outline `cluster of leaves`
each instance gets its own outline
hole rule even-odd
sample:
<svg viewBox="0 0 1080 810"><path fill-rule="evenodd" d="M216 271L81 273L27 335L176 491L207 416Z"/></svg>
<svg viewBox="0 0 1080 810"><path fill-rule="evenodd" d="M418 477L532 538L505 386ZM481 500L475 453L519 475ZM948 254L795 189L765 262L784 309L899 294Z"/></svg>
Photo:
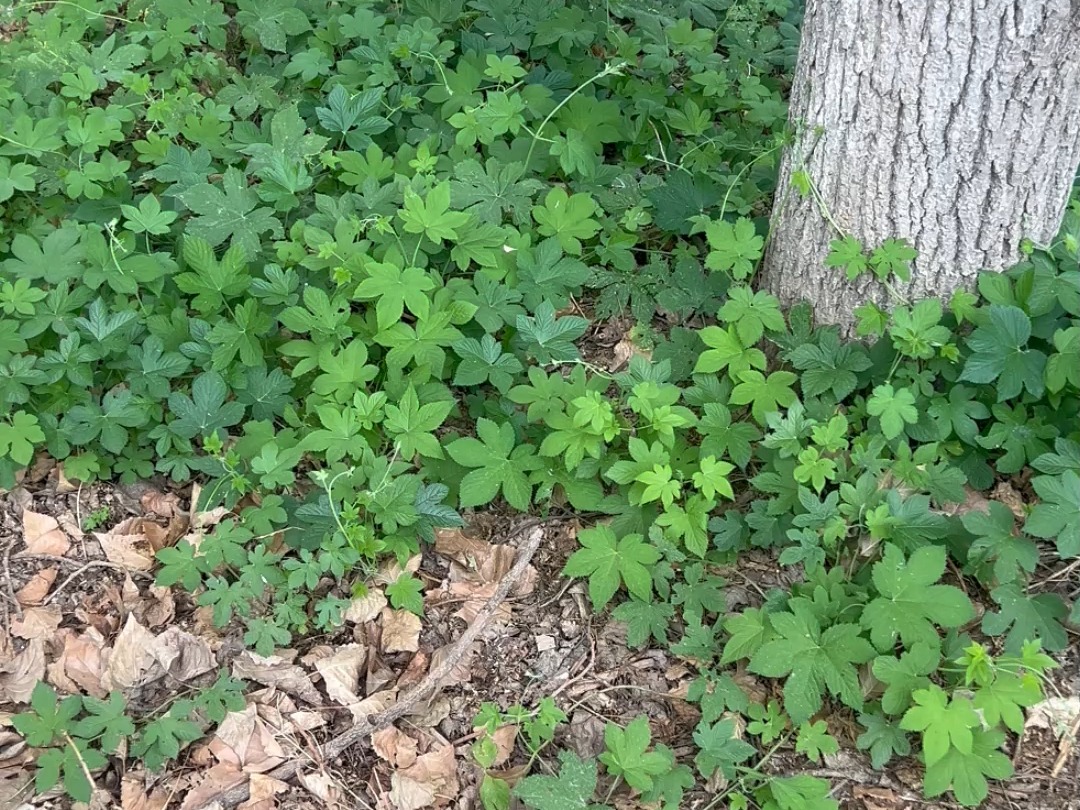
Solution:
<svg viewBox="0 0 1080 810"><path fill-rule="evenodd" d="M115 755L124 743L152 769L157 770L166 762L178 756L183 746L202 737L209 725L220 723L230 711L238 711L244 707L243 684L221 671L214 683L201 690L193 697L174 700L151 717L142 717L137 728L123 694L113 691L105 699L82 695L58 696L52 687L40 681L31 695L30 711L12 716L12 724L30 745L42 750L36 761L35 790L44 794L59 783L68 795L80 802L90 802L93 791L91 772L104 766L108 755Z"/></svg>
<svg viewBox="0 0 1080 810"><path fill-rule="evenodd" d="M1080 554L1080 441L1074 419L1080 394L1080 205L1072 208L1061 240L1007 274L983 276L976 295L859 312L859 332L874 344L850 342L746 284L761 256L799 10L783 0L584 4L568 0L363 2L134 0L21 6L0 75L0 488L43 451L62 462L69 479L209 478L201 508L224 504L235 514L199 542L161 550L158 583L183 585L222 625L241 621L246 642L264 654L314 627L330 632L380 555L410 556L440 526L461 525L460 510L502 501L519 511L565 504L600 515L566 565L600 611L625 590L613 614L627 623L632 646L655 640L699 666L696 777L729 779L731 807L835 808L824 782L804 777L764 780L732 714L763 747L789 739L812 760L836 748L822 714L834 700L862 713L862 745L880 766L919 736L929 789L974 804L1006 770L996 751L1049 665L1034 646L1060 651L1078 611L1055 593L1027 593L1043 540L1064 560ZM608 775L673 808L695 776L639 724L610 729L602 764ZM42 784L101 758L94 704L40 697L26 728L49 753ZM583 295L600 318L628 311L653 351L612 376L581 358ZM720 569L752 548L772 552L798 583L730 616ZM530 776L515 789L532 808L585 807L594 800L598 766L564 754L558 776ZM904 277L911 249L893 239L871 252L838 239L829 262L849 272ZM1001 504L949 509L1030 468L1036 503L1018 516ZM723 670L735 661L783 683L784 703L753 704ZM142 727L130 750L158 765L181 745L163 716ZM531 757L551 741L557 707L517 712ZM977 625L969 598L942 578L949 559L995 603ZM422 612L421 583L407 574L386 589L393 606ZM969 635L1003 636L997 661ZM500 808L510 795L492 779L487 799ZM706 316L705 328L654 328ZM963 661L958 679L941 663Z"/></svg>

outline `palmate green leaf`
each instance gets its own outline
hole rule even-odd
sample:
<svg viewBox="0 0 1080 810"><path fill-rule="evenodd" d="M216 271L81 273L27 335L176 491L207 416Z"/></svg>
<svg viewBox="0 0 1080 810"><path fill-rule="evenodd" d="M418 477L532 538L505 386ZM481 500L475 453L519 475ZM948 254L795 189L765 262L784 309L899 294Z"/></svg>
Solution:
<svg viewBox="0 0 1080 810"><path fill-rule="evenodd" d="M518 287L522 294L525 306L532 312L544 301L549 301L558 309L568 305L571 294L577 294L590 275L589 268L579 260L564 256L558 240L547 238L534 247L516 252L518 271Z"/></svg>
<svg viewBox="0 0 1080 810"><path fill-rule="evenodd" d="M872 666L872 675L887 686L881 698L882 710L888 714L899 715L906 711L911 703L911 697L914 691L930 686L929 676L937 670L941 660L938 646L924 643L916 643L907 651L902 653L898 659L890 655L880 656L874 659Z"/></svg>
<svg viewBox="0 0 1080 810"><path fill-rule="evenodd" d="M432 187L423 198L412 190L406 189L403 208L397 213L407 233L422 234L437 244L441 244L443 240L457 240L458 230L466 225L470 218L469 214L450 210L451 191L449 182L441 182Z"/></svg>
<svg viewBox="0 0 1080 810"><path fill-rule="evenodd" d="M768 641L776 637L776 633L772 627L768 613L758 608L748 608L740 613L724 618L723 629L731 636L724 647L721 657L721 664L729 664L740 659L751 658Z"/></svg>
<svg viewBox="0 0 1080 810"><path fill-rule="evenodd" d="M804 396L815 397L830 391L837 401L842 400L854 391L858 383L858 374L870 368L871 362L864 347L857 344L841 343L838 335L833 329L822 333L818 345L808 342L800 344L788 354L788 359L794 367L800 370L799 383Z"/></svg>
<svg viewBox="0 0 1080 810"><path fill-rule="evenodd" d="M848 706L858 709L863 705L856 665L868 662L874 655L873 646L861 637L858 624L835 624L823 631L809 600L799 597L789 601L790 612L778 612L770 615L770 621L779 636L762 645L751 657L749 671L768 677L786 677L784 688L784 706L794 723L806 722L820 709L826 692L838 697Z"/></svg>
<svg viewBox="0 0 1080 810"><path fill-rule="evenodd" d="M706 258L706 267L712 270L729 271L736 280L746 280L753 274L755 265L762 255L765 239L757 234L753 221L741 216L734 225L726 221L710 222L706 229L706 236L711 250Z"/></svg>
<svg viewBox="0 0 1080 810"><path fill-rule="evenodd" d="M510 505L522 511L528 510L532 497L532 486L526 473L542 468L542 460L535 456L536 449L531 445L515 445L514 429L510 423L497 424L483 416L477 420L476 428L479 439L467 437L452 441L446 448L452 459L461 465L472 469L462 480L459 492L461 507L470 507L482 505L494 499L500 490Z"/></svg>
<svg viewBox="0 0 1080 810"><path fill-rule="evenodd" d="M1039 639L1047 651L1053 652L1066 648L1068 641L1067 633L1061 624L1068 612L1062 598L1053 593L1042 593L1029 597L1017 583L1009 583L996 588L990 593L999 607L998 612L989 611L983 616L982 627L983 632L992 635L1006 634L1004 644L1006 653L1012 655L1019 653L1025 641Z"/></svg>
<svg viewBox="0 0 1080 810"><path fill-rule="evenodd" d="M11 414L8 422L0 421L0 457L7 456L17 464L24 466L29 465L33 458L35 444L45 442L45 435L41 428L37 417L20 410Z"/></svg>
<svg viewBox="0 0 1080 810"><path fill-rule="evenodd" d="M76 695L59 699L54 689L43 681L39 681L32 690L30 701L31 712L17 714L12 717L12 725L26 740L27 744L39 748L47 746L64 739L64 735L72 729L74 719L82 710L82 698Z"/></svg>
<svg viewBox="0 0 1080 810"><path fill-rule="evenodd" d="M821 762L823 756L836 754L839 749L839 745L836 739L828 733L827 721L819 720L812 722L804 722L799 726L796 743L796 752L804 754L813 762Z"/></svg>
<svg viewBox="0 0 1080 810"><path fill-rule="evenodd" d="M660 552L656 547L645 542L641 535L631 533L619 539L609 526L599 525L579 532L578 541L582 547L571 555L562 571L565 576L589 577L589 589L590 599L595 609L600 610L609 602L619 588L620 583L624 584L630 594L644 601L650 601L652 593L652 576L648 567L660 561Z"/></svg>
<svg viewBox="0 0 1080 810"><path fill-rule="evenodd" d="M489 382L501 393L505 393L513 383L514 377L525 369L514 354L504 352L501 345L489 334L485 334L482 339L466 338L452 345L452 349L462 358L456 370L453 382L457 386L474 386Z"/></svg>
<svg viewBox="0 0 1080 810"><path fill-rule="evenodd" d="M64 227L50 231L44 238L39 239L26 233L16 233L11 241L10 250L11 257L0 263L0 268L15 278L25 278L32 281L39 279L54 285L80 277L83 271L84 250L80 243L79 231L71 227Z"/></svg>
<svg viewBox="0 0 1080 810"><path fill-rule="evenodd" d="M973 699L973 706L980 711L987 726L992 728L1002 724L1015 733L1019 734L1023 732L1025 718L1023 709L1039 703L1043 698L1043 691L1036 675L1029 673L1017 673L1000 669L995 674L994 678L990 683L982 685L978 688Z"/></svg>
<svg viewBox="0 0 1080 810"><path fill-rule="evenodd" d="M871 254L869 262L875 276L880 280L885 281L891 273L895 275L900 279L906 281L910 279L910 262L917 257L917 251L909 245L904 239L888 238Z"/></svg>
<svg viewBox="0 0 1080 810"><path fill-rule="evenodd" d="M582 255L582 240L590 239L600 231L600 223L592 217L599 211L594 199L589 194L583 193L568 195L564 188L556 186L549 191L542 206L535 206L532 210L533 217L537 223L539 233L544 236L555 237L566 252L575 255Z"/></svg>
<svg viewBox="0 0 1080 810"><path fill-rule="evenodd" d="M985 731L978 728L972 732L972 743L968 752L952 747L943 757L927 767L924 779L924 794L931 799L951 789L956 800L962 805L974 807L982 803L988 795L987 778L1002 780L1009 778L1013 772L1013 767L1008 757L999 750L1005 739L1004 733L997 731Z"/></svg>
<svg viewBox="0 0 1080 810"><path fill-rule="evenodd" d="M1010 509L998 501L989 501L986 512L976 509L961 515L961 521L965 529L976 537L969 548L970 557L979 563L993 562L993 576L998 583L1008 583L1016 581L1025 573L1032 573L1039 560L1039 549L1029 538L1015 533L1015 519Z"/></svg>
<svg viewBox="0 0 1080 810"><path fill-rule="evenodd" d="M857 278L869 268L869 258L864 251L862 243L853 236L848 235L840 239L835 239L830 242L830 251L825 260L826 266L843 268L849 281Z"/></svg>
<svg viewBox="0 0 1080 810"><path fill-rule="evenodd" d="M197 215L186 223L186 233L202 238L215 247L231 239L233 245L238 246L250 257L260 254L262 235L268 233L273 237L281 237L283 233L282 225L270 208L258 207L258 196L248 185L247 177L238 169L231 167L224 172L221 187L204 182L191 187L179 195L184 204Z"/></svg>
<svg viewBox="0 0 1080 810"><path fill-rule="evenodd" d="M729 402L736 405L750 405L752 414L758 423L764 425L768 414L778 412L781 407L786 408L797 402L797 397L791 387L798 379L796 375L787 371L776 371L766 376L759 370L742 371L738 376L739 382L733 390Z"/></svg>
<svg viewBox="0 0 1080 810"><path fill-rule="evenodd" d="M630 647L639 648L645 645L651 637L661 644L666 644L669 625L675 614L673 606L667 602L660 601L652 602L632 598L617 606L612 613L613 618L627 624L627 643Z"/></svg>
<svg viewBox="0 0 1080 810"><path fill-rule="evenodd" d="M418 455L434 458L443 458L442 449L434 433L443 423L455 404L452 400L432 402L421 405L414 387L410 385L397 404L387 404L385 409L386 415L384 426L396 444L402 457L408 460Z"/></svg>
<svg viewBox="0 0 1080 810"><path fill-rule="evenodd" d="M735 720L730 717L711 724L703 722L698 725L693 734L693 739L699 750L695 757L695 764L700 774L708 780L717 770L727 779L734 779L736 775L735 767L753 756L756 752L755 747L736 735Z"/></svg>
<svg viewBox="0 0 1080 810"><path fill-rule="evenodd" d="M527 224L530 220L530 211L534 196L544 185L534 178L525 178L525 169L521 163L503 163L491 157L483 166L476 160L468 160L457 163L454 170L454 179L451 183L453 205L473 214L482 222L500 226L507 215L519 226Z"/></svg>
<svg viewBox="0 0 1080 810"><path fill-rule="evenodd" d="M882 433L889 439L894 439L903 432L905 424L913 424L918 421L918 410L915 405L915 396L909 388L895 389L889 382L875 387L872 395L867 401L867 411L870 415L879 417Z"/></svg>
<svg viewBox="0 0 1080 810"><path fill-rule="evenodd" d="M831 797L832 788L828 780L804 775L770 779L767 784L767 789L771 794L779 810L838 810L839 803Z"/></svg>
<svg viewBox="0 0 1080 810"><path fill-rule="evenodd" d="M752 443L761 438L761 433L756 427L748 422L732 422L730 412L723 404L715 402L707 402L703 407L704 414L698 422L697 430L702 436L700 452L703 458L711 455L717 458L728 457L744 470L752 457Z"/></svg>
<svg viewBox="0 0 1080 810"><path fill-rule="evenodd" d="M88 715L80 720L73 726L73 734L86 740L97 739L103 753L113 753L123 739L130 737L135 734L135 725L126 713L127 703L122 694L114 691L104 700L89 695L83 696L83 705Z"/></svg>
<svg viewBox="0 0 1080 810"><path fill-rule="evenodd" d="M550 302L545 301L537 307L533 316L518 315L515 325L526 344L527 351L541 363L562 362L577 360L580 356L574 342L584 334L589 324L585 319L575 316L556 317L555 309Z"/></svg>
<svg viewBox="0 0 1080 810"><path fill-rule="evenodd" d="M560 750L558 756L560 764L558 773L554 776L539 774L527 776L514 787L513 794L532 810L588 810L597 786L597 767L595 761L584 762L572 751Z"/></svg>
<svg viewBox="0 0 1080 810"><path fill-rule="evenodd" d="M729 378L739 379L741 374L752 369L766 369L766 358L763 352L755 347L746 345L738 335L737 330L733 327L706 326L696 333L709 349L699 354L693 373L702 374L714 373L726 368Z"/></svg>
<svg viewBox="0 0 1080 810"><path fill-rule="evenodd" d="M872 576L878 596L867 604L862 613L861 624L869 633L874 644L882 653L892 648L898 638L908 648L920 642L935 647L939 634L934 627L956 628L971 619L974 613L970 600L961 590L953 586L936 584L944 572L946 564L946 549L939 546L926 546L915 550L906 561L903 552L895 545L885 544L881 561L873 565Z"/></svg>
<svg viewBox="0 0 1080 810"><path fill-rule="evenodd" d="M108 761L104 755L81 740L74 739L60 748L52 748L41 754L37 761L37 772L35 778L35 789L40 794L45 793L61 781L65 792L74 800L88 803L92 797L94 786L86 776L87 770L95 771L104 767Z"/></svg>
<svg viewBox="0 0 1080 810"><path fill-rule="evenodd" d="M168 401L169 408L175 418L169 426L173 433L185 438L203 436L214 431L237 424L243 418L244 406L236 401L226 402L228 388L223 377L217 371L207 371L195 378L190 396L177 392L170 395Z"/></svg>
<svg viewBox="0 0 1080 810"><path fill-rule="evenodd" d="M928 767L941 760L952 748L964 754L971 754L974 739L973 730L981 727L980 719L971 700L966 697L955 695L951 698L937 685L931 684L928 688L915 690L912 695L915 705L907 710L900 722L900 727L905 730L921 732L924 761Z"/></svg>
<svg viewBox="0 0 1080 810"><path fill-rule="evenodd" d="M778 300L775 296L763 291L755 291L745 286L733 286L728 291L728 298L717 314L718 319L735 325L736 330L743 345L752 346L760 340L766 330L775 331L783 331L786 325Z"/></svg>
<svg viewBox="0 0 1080 810"><path fill-rule="evenodd" d="M203 736L202 730L198 724L189 719L194 709L194 702L190 700L179 700L174 703L168 712L144 725L131 747L132 754L142 758L148 768L153 771L159 770L168 760L175 759L183 746Z"/></svg>
<svg viewBox="0 0 1080 810"><path fill-rule="evenodd" d="M645 716L638 716L624 729L612 723L606 725L604 737L606 749L598 758L612 776L620 777L634 790L645 791L652 789L654 778L670 770L674 765L674 759L670 752L649 751L651 736L648 720Z"/></svg>
<svg viewBox="0 0 1080 810"><path fill-rule="evenodd" d="M1055 540L1060 558L1066 559L1080 555L1080 475L1073 469L1063 471L1060 476L1036 476L1031 483L1042 501L1035 505L1024 526L1025 531L1036 537Z"/></svg>
<svg viewBox="0 0 1080 810"><path fill-rule="evenodd" d="M393 608L406 610L419 616L423 614L423 593L424 585L422 581L406 573L401 575L392 583L386 587L385 592Z"/></svg>
<svg viewBox="0 0 1080 810"><path fill-rule="evenodd" d="M912 748L906 734L898 725L880 714L865 714L858 717L858 721L865 729L856 740L856 747L861 751L869 751L872 766L876 769L881 769L895 756L908 756Z"/></svg>
<svg viewBox="0 0 1080 810"><path fill-rule="evenodd" d="M283 52L287 50L287 37L301 34L310 30L311 26L306 14L297 5L296 0L238 0L237 22L242 26L246 36L257 40L265 50Z"/></svg>
<svg viewBox="0 0 1080 810"><path fill-rule="evenodd" d="M1041 397L1045 390L1044 373L1047 356L1039 350L1026 348L1031 334L1031 319L1017 306L994 304L989 307L987 323L974 331L967 341L972 353L968 358L959 379L983 384L996 383L998 402L1015 398L1025 389L1035 397Z"/></svg>
<svg viewBox="0 0 1080 810"><path fill-rule="evenodd" d="M36 169L34 165L26 163L17 163L13 164L6 158L0 157L0 203L13 197L16 191L33 191L36 186L35 176Z"/></svg>

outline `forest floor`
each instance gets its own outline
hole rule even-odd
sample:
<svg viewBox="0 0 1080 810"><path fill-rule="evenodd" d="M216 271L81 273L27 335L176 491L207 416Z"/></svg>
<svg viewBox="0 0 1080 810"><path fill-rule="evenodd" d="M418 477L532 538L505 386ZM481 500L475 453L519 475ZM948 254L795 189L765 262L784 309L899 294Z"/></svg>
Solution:
<svg viewBox="0 0 1080 810"><path fill-rule="evenodd" d="M685 699L695 665L658 648L627 650L625 627L604 614L592 615L582 583L561 577L561 568L574 547L579 521L570 513L533 521L492 512L476 513L463 530L440 531L435 544L406 564L425 582L423 619L389 608L379 586L352 602L345 625L332 635L311 635L268 659L249 652L232 625L219 630L181 586L155 587L153 550L182 536L192 539L224 517L223 511L190 514L191 487L175 491L152 485L75 487L44 465L28 476L22 488L0 496L0 557L3 567L4 634L0 637L0 808L67 808L71 803L55 792L31 799L32 756L10 727L9 699L45 679L59 689L100 696L124 686L137 709L151 715L192 689L209 685L222 669L247 682L246 708L159 773L124 769L121 757L99 778L92 809L148 810L211 808L230 789L247 782L251 796L244 808L372 808L402 810L431 806L480 810L478 770L471 758L472 720L484 703L532 706L550 696L570 719L555 744L590 759L603 750L604 723L648 715L655 738L683 757L692 756L697 708ZM1073 745L1080 694L1080 651L1075 644L1060 656L1048 702L1029 711L1024 732L1010 752L1017 774L1009 783L993 785L987 806L997 808L1074 808L1080 806L1080 746ZM830 779L842 807L881 810L953 806L921 798L919 765L903 759L878 772L855 746L855 714L843 709L826 718L842 749L815 768L789 748L778 748L765 766L777 774L805 773ZM513 562L514 546L535 530L543 533L540 549L517 586L437 693L390 727L349 748L336 761L318 761L319 747L419 682L473 620ZM788 584L792 573L763 552L742 556L737 566L723 572L728 611L760 603L769 587ZM502 732L497 768L512 781L526 763L512 752L514 728ZM733 677L756 701L779 697L752 674L737 670ZM701 790L683 800L688 810L727 806ZM288 760L299 764L298 779L286 784L268 774ZM611 799L616 808L642 807L622 788ZM1074 569L1045 574L1068 589ZM389 563L375 583L393 582L401 570Z"/></svg>

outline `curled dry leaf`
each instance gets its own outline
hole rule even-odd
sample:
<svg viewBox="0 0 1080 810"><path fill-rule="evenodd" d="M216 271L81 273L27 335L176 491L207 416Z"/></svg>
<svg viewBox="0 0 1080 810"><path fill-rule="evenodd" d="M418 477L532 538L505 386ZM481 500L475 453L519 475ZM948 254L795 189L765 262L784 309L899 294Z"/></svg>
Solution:
<svg viewBox="0 0 1080 810"><path fill-rule="evenodd" d="M54 635L62 619L60 608L55 606L47 607L29 607L25 609L22 616L15 619L11 622L11 633L17 637L25 639L49 639Z"/></svg>
<svg viewBox="0 0 1080 810"><path fill-rule="evenodd" d="M416 762L418 755L417 744L415 740L394 726L390 726L373 733L371 739L373 749L379 757L386 761L396 768L408 768Z"/></svg>
<svg viewBox="0 0 1080 810"><path fill-rule="evenodd" d="M209 807L213 807L216 799L219 795L248 781L250 776L233 765L219 763L201 772L201 777L191 790L187 794L180 806L180 810L204 810Z"/></svg>
<svg viewBox="0 0 1080 810"><path fill-rule="evenodd" d="M387 606L388 602L381 589L370 589L365 596L353 599L343 616L346 621L356 624L360 624L372 621L379 616L383 608Z"/></svg>
<svg viewBox="0 0 1080 810"><path fill-rule="evenodd" d="M481 648L481 643L473 642L464 653L458 664L453 667L442 685L453 683L466 683L471 679L475 659ZM429 669L437 669L441 666L443 658L454 650L455 644L451 643L438 648L432 655Z"/></svg>
<svg viewBox="0 0 1080 810"><path fill-rule="evenodd" d="M436 799L443 803L451 802L458 792L457 767L453 745L443 745L435 750L420 756L412 766L397 771L391 775L391 790L389 794L390 803L398 810L415 810L436 804Z"/></svg>
<svg viewBox="0 0 1080 810"><path fill-rule="evenodd" d="M300 667L292 663L290 659L280 655L266 657L260 656L250 651L243 651L232 663L232 675L237 678L255 681L264 685L275 687L312 705L322 705L324 699L312 683L308 674Z"/></svg>
<svg viewBox="0 0 1080 810"><path fill-rule="evenodd" d="M321 674L328 698L341 705L349 705L357 702L359 698L357 691L360 675L366 660L366 650L362 645L353 643L340 648L330 656L315 663L316 670Z"/></svg>
<svg viewBox="0 0 1080 810"><path fill-rule="evenodd" d="M393 610L389 608L385 608L382 613L382 647L385 652L416 652L419 648L419 636L421 628L421 620L414 614L405 610Z"/></svg>
<svg viewBox="0 0 1080 810"><path fill-rule="evenodd" d="M58 521L50 516L28 510L23 510L23 519L24 539L26 546L25 551L18 554L43 554L57 556L64 556L70 548L70 542L67 536L60 527Z"/></svg>
<svg viewBox="0 0 1080 810"><path fill-rule="evenodd" d="M337 785L333 777L322 771L314 772L301 772L296 776L300 784L328 808L335 810L342 804L343 792Z"/></svg>
<svg viewBox="0 0 1080 810"><path fill-rule="evenodd" d="M141 534L126 534L93 532L93 535L100 545L107 560L118 565L138 571L150 571L154 564L153 552L145 536Z"/></svg>
<svg viewBox="0 0 1080 810"><path fill-rule="evenodd" d="M288 783L260 773L253 773L250 779L249 798L238 806L238 810L272 810L276 807L275 796L288 790Z"/></svg>
<svg viewBox="0 0 1080 810"><path fill-rule="evenodd" d="M363 719L370 715L386 710L396 702L396 691L386 690L374 694L348 707L355 720Z"/></svg>
<svg viewBox="0 0 1080 810"><path fill-rule="evenodd" d="M154 638L151 651L153 657L174 682L184 683L213 669L217 664L207 641L173 626Z"/></svg>
<svg viewBox="0 0 1080 810"><path fill-rule="evenodd" d="M208 747L220 763L233 765L251 773L264 773L271 770L285 760L284 751L263 719L259 717L256 705L251 703L243 711L229 713L221 723Z"/></svg>
<svg viewBox="0 0 1080 810"><path fill-rule="evenodd" d="M152 652L155 642L155 637L139 623L133 614L129 614L125 625L117 637L110 654L103 683L108 690L115 689L125 690L154 678L146 676L146 672L156 663Z"/></svg>
<svg viewBox="0 0 1080 810"><path fill-rule="evenodd" d="M121 782L121 797L120 806L121 810L165 810L169 803L171 798L168 792L159 789L147 787L147 773L141 769L125 773Z"/></svg>
<svg viewBox="0 0 1080 810"><path fill-rule="evenodd" d="M38 605L43 601L57 577L58 569L54 568L45 568L34 573L26 584L16 592L15 596L20 605L27 606Z"/></svg>
<svg viewBox="0 0 1080 810"><path fill-rule="evenodd" d="M417 554L412 557L402 566L396 558L391 558L382 563L379 570L376 575L375 580L381 584L386 585L394 583L405 573L416 573L419 569L421 561L421 555Z"/></svg>
<svg viewBox="0 0 1080 810"><path fill-rule="evenodd" d="M0 664L0 702L23 703L28 702L34 687L45 676L45 666L44 643L39 639L30 640L25 649L13 658Z"/></svg>
<svg viewBox="0 0 1080 810"><path fill-rule="evenodd" d="M179 497L174 493L163 493L155 489L149 489L140 496L140 503L145 511L170 519L181 511Z"/></svg>
<svg viewBox="0 0 1080 810"><path fill-rule="evenodd" d="M490 737L495 745L497 753L495 759L492 764L492 767L497 767L503 765L509 758L513 751L518 732L518 725L506 725L498 728Z"/></svg>
<svg viewBox="0 0 1080 810"><path fill-rule="evenodd" d="M95 628L89 628L80 635L70 630L59 631L63 646L58 658L48 667L49 681L63 691L74 692L82 691L98 698L105 698L109 692L102 684L105 673L105 639Z"/></svg>

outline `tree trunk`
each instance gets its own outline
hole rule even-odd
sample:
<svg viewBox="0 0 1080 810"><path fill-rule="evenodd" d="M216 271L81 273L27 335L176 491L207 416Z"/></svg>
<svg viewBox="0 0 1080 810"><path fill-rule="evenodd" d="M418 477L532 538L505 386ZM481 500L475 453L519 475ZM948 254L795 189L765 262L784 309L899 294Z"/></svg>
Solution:
<svg viewBox="0 0 1080 810"><path fill-rule="evenodd" d="M773 233L762 268L761 283L786 305L805 299L814 304L818 321L851 329L854 307L871 300L886 309L902 298L947 297L958 288L972 288L979 270L1002 270L1019 261L1022 239L1048 245L1057 233L1080 158L1080 2L1065 0L808 0L789 116L795 139L784 157L773 215ZM838 230L857 238L869 252L889 238L905 238L917 251L910 283L893 283L891 291L867 276L848 282L842 269L823 264ZM792 173L805 171L814 189L805 196L792 186Z"/></svg>

